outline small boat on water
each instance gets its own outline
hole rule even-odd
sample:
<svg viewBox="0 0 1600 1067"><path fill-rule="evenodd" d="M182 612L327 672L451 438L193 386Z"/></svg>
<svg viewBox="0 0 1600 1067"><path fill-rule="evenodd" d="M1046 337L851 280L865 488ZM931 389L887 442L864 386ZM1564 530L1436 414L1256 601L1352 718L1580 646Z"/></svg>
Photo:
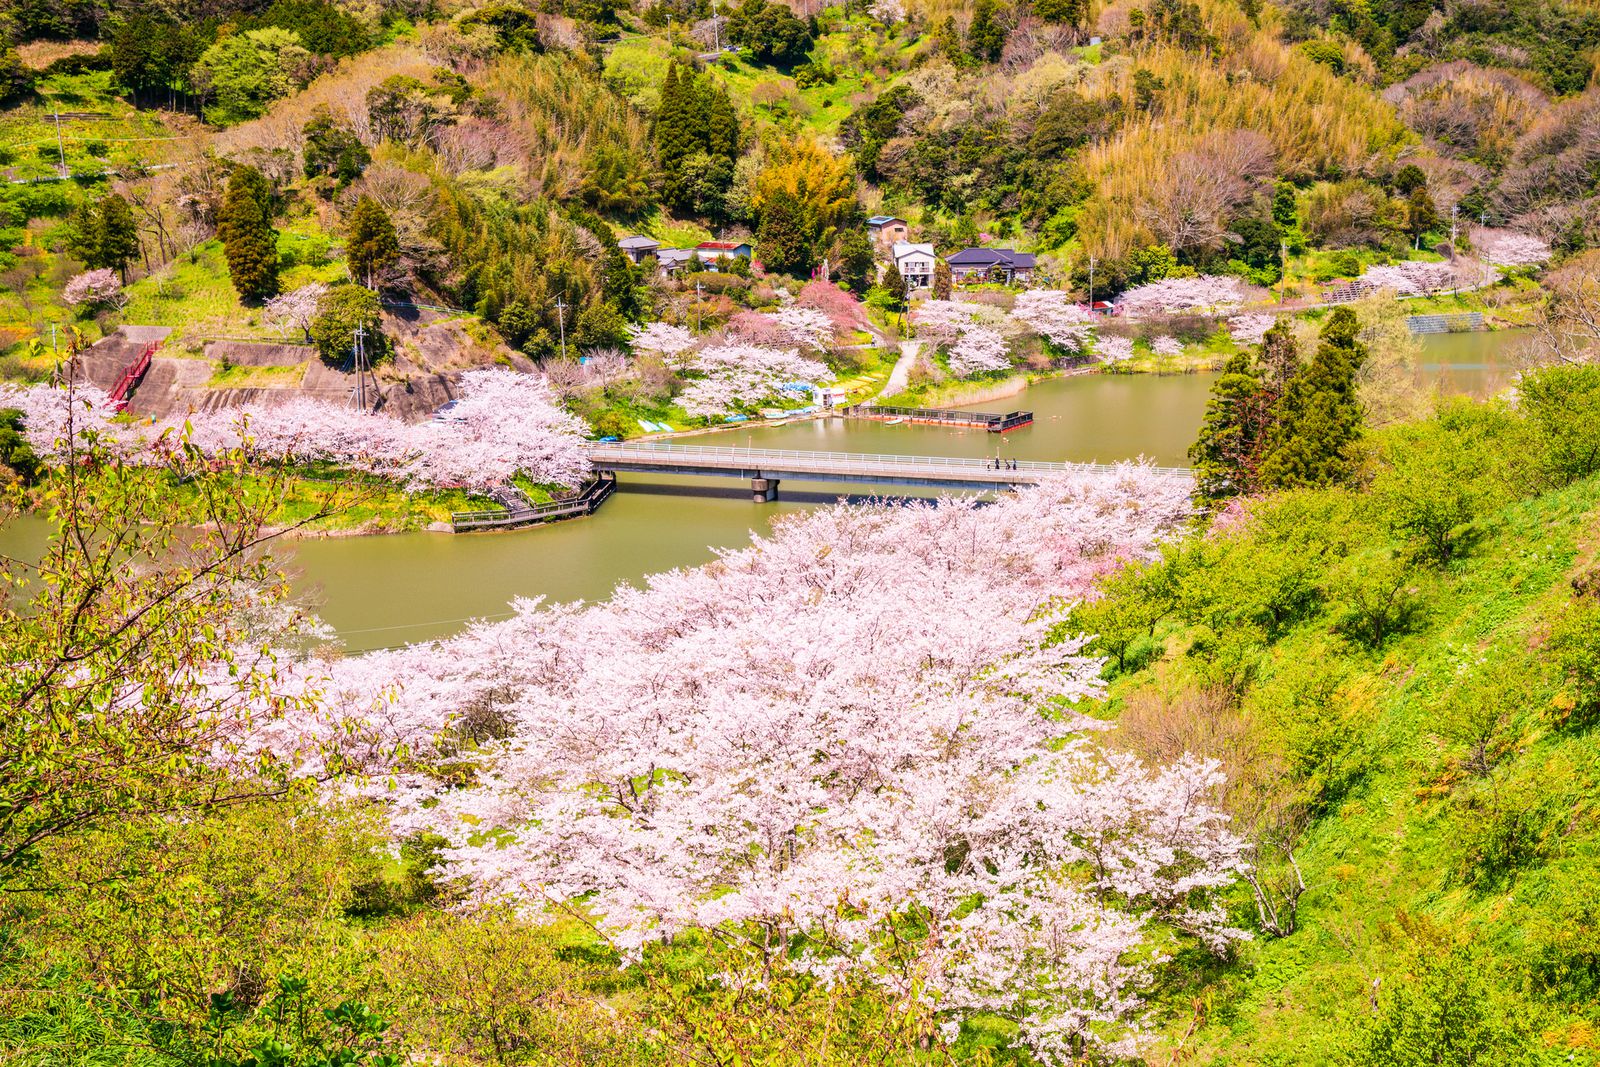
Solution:
<svg viewBox="0 0 1600 1067"><path fill-rule="evenodd" d="M896 417L886 420L885 425L896 425L901 424L907 421L904 417Z"/></svg>

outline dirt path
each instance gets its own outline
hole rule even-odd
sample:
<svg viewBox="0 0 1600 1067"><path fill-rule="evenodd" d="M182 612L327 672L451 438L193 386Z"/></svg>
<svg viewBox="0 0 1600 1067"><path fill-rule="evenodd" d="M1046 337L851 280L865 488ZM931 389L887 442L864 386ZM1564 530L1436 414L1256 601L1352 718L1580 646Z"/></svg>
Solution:
<svg viewBox="0 0 1600 1067"><path fill-rule="evenodd" d="M901 356L897 361L882 391L879 396L894 396L906 389L911 368L915 364L922 343L914 340L900 342Z"/></svg>

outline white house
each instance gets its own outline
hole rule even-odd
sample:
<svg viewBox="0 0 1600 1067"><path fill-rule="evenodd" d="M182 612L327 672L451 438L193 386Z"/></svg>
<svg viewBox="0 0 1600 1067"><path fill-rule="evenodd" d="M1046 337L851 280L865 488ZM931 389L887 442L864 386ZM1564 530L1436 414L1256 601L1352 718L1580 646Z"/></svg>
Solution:
<svg viewBox="0 0 1600 1067"><path fill-rule="evenodd" d="M891 253L894 264L904 280L914 288L925 288L932 284L937 258L932 243L912 243L898 240L891 246Z"/></svg>

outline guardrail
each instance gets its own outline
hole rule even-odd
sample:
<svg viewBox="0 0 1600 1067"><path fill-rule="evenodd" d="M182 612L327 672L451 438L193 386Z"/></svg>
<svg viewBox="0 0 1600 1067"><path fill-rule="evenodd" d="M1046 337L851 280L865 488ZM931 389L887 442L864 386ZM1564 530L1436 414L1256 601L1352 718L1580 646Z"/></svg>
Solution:
<svg viewBox="0 0 1600 1067"><path fill-rule="evenodd" d="M155 352L159 345L159 341L148 343L136 359L124 371L122 375L110 391L109 396L115 411L120 413L127 408L132 390L138 381L149 369Z"/></svg>
<svg viewBox="0 0 1600 1067"><path fill-rule="evenodd" d="M560 518L592 514L616 488L615 474L601 471L594 479L586 483L578 495L570 499L524 508L498 509L453 513L451 517L452 531L458 533L479 529L500 528L530 524Z"/></svg>
<svg viewBox="0 0 1600 1067"><path fill-rule="evenodd" d="M985 471L999 473L1117 472L1123 465L1113 464L1007 460L1008 467L996 472L991 459L967 457L917 456L772 449L729 446L704 446L662 443L594 443L589 446L590 462L598 469L606 469L607 462L656 463L663 465L702 466L710 470L745 469L804 470L810 473L896 473L915 474L923 472L984 475ZM1193 472L1186 468L1152 467L1147 469L1159 475L1190 478Z"/></svg>

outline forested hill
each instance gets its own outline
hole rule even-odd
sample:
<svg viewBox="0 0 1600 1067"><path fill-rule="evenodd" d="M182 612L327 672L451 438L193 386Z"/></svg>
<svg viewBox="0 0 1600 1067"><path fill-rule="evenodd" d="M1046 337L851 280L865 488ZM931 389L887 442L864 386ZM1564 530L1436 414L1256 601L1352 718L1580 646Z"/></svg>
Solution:
<svg viewBox="0 0 1600 1067"><path fill-rule="evenodd" d="M763 0L718 7L680 0L631 7L608 0L573 0L541 6L293 1L184 4L19 0L0 15L7 114L0 164L14 181L76 175L74 187L8 186L4 236L9 247L67 251L71 262L148 274L214 234L228 167L247 161L267 175L278 232L294 236L281 289L336 274L350 207L364 195L383 207L399 238L377 282L478 313L514 348L543 359L574 324L584 345L617 344L652 311L679 322L693 310L681 295L644 295L607 248L631 231L683 249L710 237L753 238L768 269L803 278L822 264L864 297L880 279L864 218L897 215L942 255L980 243L1037 254L1041 279L1099 297L1170 276L1223 274L1299 297L1387 262L1473 250L1475 229L1524 234L1573 255L1600 235L1594 204L1591 70L1600 17L1585 8L1531 0L1492 4L1338 4L1155 0L1147 4L980 0L970 8L894 1L789 7ZM137 245L98 252L61 225L83 202L101 199L109 179L136 208ZM13 335L61 315L60 284L37 256L7 254L11 282L55 307L8 309ZM721 321L764 295L722 280L701 312ZM162 316L136 286L129 318ZM558 323L557 298L575 317Z"/></svg>

